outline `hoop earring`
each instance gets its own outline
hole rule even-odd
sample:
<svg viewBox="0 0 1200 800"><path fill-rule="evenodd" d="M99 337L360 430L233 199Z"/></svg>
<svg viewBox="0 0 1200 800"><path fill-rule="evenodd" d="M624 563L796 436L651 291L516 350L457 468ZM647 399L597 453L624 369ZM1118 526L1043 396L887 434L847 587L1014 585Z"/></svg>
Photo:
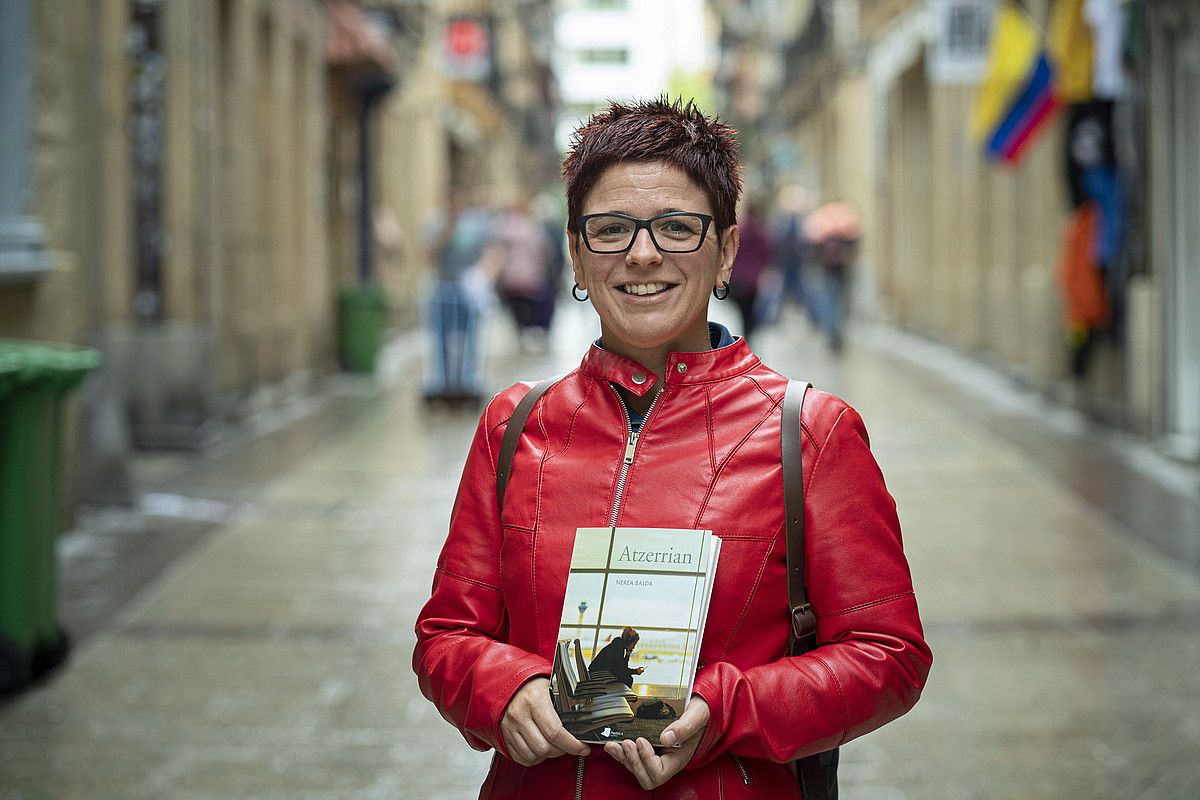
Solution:
<svg viewBox="0 0 1200 800"><path fill-rule="evenodd" d="M586 302L588 299L588 293L580 287L576 282L572 289L572 294L575 300L579 302ZM583 297L578 293L583 290Z"/></svg>
<svg viewBox="0 0 1200 800"><path fill-rule="evenodd" d="M729 295L730 291L728 283L726 282L720 287L714 287L712 292L715 299L719 301L725 300Z"/></svg>

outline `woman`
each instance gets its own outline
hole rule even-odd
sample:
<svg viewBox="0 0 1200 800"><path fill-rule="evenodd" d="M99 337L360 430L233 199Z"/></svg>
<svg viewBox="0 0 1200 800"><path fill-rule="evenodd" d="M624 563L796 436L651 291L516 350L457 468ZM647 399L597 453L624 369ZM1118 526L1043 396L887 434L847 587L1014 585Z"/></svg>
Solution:
<svg viewBox="0 0 1200 800"><path fill-rule="evenodd" d="M626 625L621 635L615 638L597 653L588 666L589 675L600 671L609 672L628 687L632 688L634 676L644 674L645 668L640 666L635 668L630 667L629 660L640 638L636 630Z"/></svg>
<svg viewBox="0 0 1200 800"><path fill-rule="evenodd" d="M892 499L887 493L858 414L834 396L810 390L802 412L808 596L817 614L819 648L790 658L780 437L780 404L787 382L720 326L706 322L709 296L724 296L739 242L734 210L741 187L734 131L694 109L657 101L609 107L578 130L563 167L568 192L568 232L577 296L587 296L600 317L602 335L575 370L553 385L538 402L520 440L501 514L495 492L497 453L506 423L529 386L519 383L495 397L485 411L470 449L429 601L419 616L414 664L422 690L475 748L498 750L480 797L649 798L800 798L790 760L838 746L903 714L917 699L932 659L923 638ZM645 741L609 743L594 751L564 731L549 699L548 683L576 528L610 526L712 529L723 541L692 697L682 715L664 731L662 753Z"/></svg>

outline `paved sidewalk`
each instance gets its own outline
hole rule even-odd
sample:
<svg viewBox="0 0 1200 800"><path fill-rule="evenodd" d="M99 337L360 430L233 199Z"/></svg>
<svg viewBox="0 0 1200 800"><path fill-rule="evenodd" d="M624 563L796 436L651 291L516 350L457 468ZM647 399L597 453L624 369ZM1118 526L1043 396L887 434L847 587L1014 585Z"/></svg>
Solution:
<svg viewBox="0 0 1200 800"><path fill-rule="evenodd" d="M150 575L130 578L128 596L94 615L93 629L61 676L0 709L0 800L288 798L454 798L475 796L490 755L474 753L419 694L410 667L413 618L426 597L474 417L422 409L417 375L401 374L383 388L354 385L254 461L215 462L199 477L182 476L150 512L222 510ZM765 331L755 347L776 368L843 395L861 411L899 508L918 596L936 661L924 699L908 717L843 749L843 799L1158 800L1194 797L1200 774L1200 576L1159 543L1143 540L1139 498L1153 497L1157 518L1187 521L1192 511L1178 484L1130 467L1117 451L1096 445L1094 432L1020 424L1001 388L958 387L941 372L914 365L912 342L877 333L850 343L844 359L834 361L798 320L793 332ZM562 371L576 364L587 339L582 308L569 306L549 358L518 354L502 324L493 325L489 351L494 386ZM1122 479L1105 483L1104 498L1088 499L1088 470ZM1088 452L1082 475L1055 462L1055 453ZM1171 542L1199 542L1200 530L1164 531Z"/></svg>

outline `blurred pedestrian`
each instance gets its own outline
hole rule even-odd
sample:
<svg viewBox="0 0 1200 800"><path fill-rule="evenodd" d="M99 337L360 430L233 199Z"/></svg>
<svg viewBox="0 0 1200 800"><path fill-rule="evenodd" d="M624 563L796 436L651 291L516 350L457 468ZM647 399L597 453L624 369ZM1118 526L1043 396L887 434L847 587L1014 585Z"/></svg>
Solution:
<svg viewBox="0 0 1200 800"><path fill-rule="evenodd" d="M804 234L804 222L807 215L812 209L813 199L811 192L797 184L786 184L777 193L775 218L772 227L777 265L782 273L784 299L805 309L809 308L804 291L806 278L805 267L810 256L807 239Z"/></svg>
<svg viewBox="0 0 1200 800"><path fill-rule="evenodd" d="M841 351L844 345L844 329L851 272L861 231L860 219L856 210L845 201L823 204L808 215L804 228L815 266L812 285L818 325L828 337L830 347L835 353Z"/></svg>
<svg viewBox="0 0 1200 800"><path fill-rule="evenodd" d="M561 199L549 193L543 193L536 196L531 203L531 211L542 226L548 243L546 275L545 283L541 298L534 304L533 325L541 328L548 341L548 334L566 271L565 222Z"/></svg>
<svg viewBox="0 0 1200 800"><path fill-rule="evenodd" d="M530 213L528 201L523 198L512 204L498 216L492 230L492 242L497 247L499 260L496 279L497 293L513 318L521 348L538 350L544 347L549 321L545 303L550 271L551 245L544 225Z"/></svg>
<svg viewBox="0 0 1200 800"><path fill-rule="evenodd" d="M733 273L729 283L729 296L736 304L741 315L743 335L749 340L761 321L757 306L763 276L773 262L774 250L772 239L767 225L764 203L757 198L747 202L745 212L738 221L740 240Z"/></svg>
<svg viewBox="0 0 1200 800"><path fill-rule="evenodd" d="M426 364L425 395L428 401L442 401L454 404L478 402L482 397L481 363L479 356L479 324L490 300L492 260L489 250L492 223L488 212L479 205L469 203L461 189L454 189L450 193L445 214L432 225L428 233L428 258L435 271L434 289L427 305L427 321L430 331L431 350Z"/></svg>

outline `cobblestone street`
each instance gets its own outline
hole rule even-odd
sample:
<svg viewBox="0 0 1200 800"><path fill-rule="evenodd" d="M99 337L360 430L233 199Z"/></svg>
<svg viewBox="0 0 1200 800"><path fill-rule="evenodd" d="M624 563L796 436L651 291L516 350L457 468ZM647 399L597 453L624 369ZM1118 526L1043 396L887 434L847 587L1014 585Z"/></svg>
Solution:
<svg viewBox="0 0 1200 800"><path fill-rule="evenodd" d="M81 639L66 668L51 681L0 707L0 800L288 798L473 798L492 755L473 752L419 693L410 666L413 618L426 598L475 415L423 408L414 337L391 353L382 381L341 383L332 395L249 443L199 463L146 466L154 490L137 511L88 515L64 540L64 621ZM834 360L799 317L784 315L787 327L763 330L755 348L774 368L846 397L862 413L899 510L920 606L936 661L923 699L909 716L842 749L842 799L1159 800L1194 797L1200 774L1200 555L1195 550L1200 521L1196 475L1053 408L938 347L882 330L853 330L846 353ZM505 320L490 327L488 362L490 388L565 371L577 362L590 336L584 309L571 304L562 310L548 356L520 354Z"/></svg>

